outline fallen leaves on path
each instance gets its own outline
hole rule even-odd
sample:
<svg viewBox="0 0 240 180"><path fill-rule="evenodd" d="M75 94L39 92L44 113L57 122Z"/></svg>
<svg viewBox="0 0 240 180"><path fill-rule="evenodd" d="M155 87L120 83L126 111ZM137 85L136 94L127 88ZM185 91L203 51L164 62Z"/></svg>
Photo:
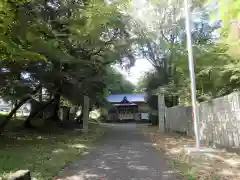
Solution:
<svg viewBox="0 0 240 180"><path fill-rule="evenodd" d="M149 137L154 143L153 145L162 152L169 158L169 162L173 167L179 169L186 177L190 174L194 174L195 178L193 179L202 180L240 180L240 156L237 150L234 152L229 152L224 149L215 149L215 152L211 152L195 154L189 153L185 150L184 151L185 147L195 147L195 141L193 138L172 133L171 134L163 133L159 133L157 127L143 127L142 129L145 135ZM202 144L202 147L207 147L207 144Z"/></svg>

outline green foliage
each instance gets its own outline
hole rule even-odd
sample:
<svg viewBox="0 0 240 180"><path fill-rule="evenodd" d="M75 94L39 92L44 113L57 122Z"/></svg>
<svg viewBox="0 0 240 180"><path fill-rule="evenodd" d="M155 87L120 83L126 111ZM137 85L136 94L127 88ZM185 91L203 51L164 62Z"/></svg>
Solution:
<svg viewBox="0 0 240 180"><path fill-rule="evenodd" d="M239 56L235 56L239 51L232 46L228 41L231 35L231 31L230 20L234 19L238 19L239 6L234 6L240 1L232 1L230 6L220 6L224 0L218 2L220 15L219 14L220 19L224 21L222 27L218 22L210 24L209 19L210 12L204 6L203 1L201 7L201 1L200 1L192 7L193 12L198 13L198 19L193 22L192 36L193 38L193 52L194 56L197 92L198 101L204 101L231 93L231 92L239 90ZM174 96L179 98L181 103L190 104L190 84L187 53L186 46L186 37L183 19L180 14L181 10L177 9L178 3L168 8L161 6L163 2L154 2L154 9L159 17L155 19L153 28L137 28L143 30L137 32L143 36L141 43L142 51L143 56L154 66L155 70L144 75L140 80L138 87L144 90L150 94L154 94L163 89L166 97ZM216 32L220 27L222 31L221 36L216 38ZM232 39L232 41L238 42L239 38L236 39L236 30L235 32L235 40ZM221 8L226 9L222 12ZM235 53L231 53L232 49Z"/></svg>
<svg viewBox="0 0 240 180"><path fill-rule="evenodd" d="M156 70L152 70L154 71L144 73L139 79L138 82L137 87L137 91L148 92L150 93L151 92L164 84L164 80L163 78L159 76L158 72Z"/></svg>
<svg viewBox="0 0 240 180"><path fill-rule="evenodd" d="M133 84L127 80L126 79L121 73L111 67L109 67L108 72L106 77L105 82L107 85L107 87L106 87L109 93L113 94L120 93L131 93L133 92L135 88Z"/></svg>
<svg viewBox="0 0 240 180"><path fill-rule="evenodd" d="M239 52L240 48L240 0L236 0L230 1L226 6L226 1L224 0L218 0L216 4L216 8L212 14L212 19L215 20L219 20L223 23L220 29L221 37L221 41L228 45L228 49L227 53L231 56L235 58L238 58L240 54Z"/></svg>
<svg viewBox="0 0 240 180"><path fill-rule="evenodd" d="M127 22L127 17L120 12L119 8L121 4L117 3L113 3L109 4L101 0L93 1L89 0L82 4L81 2L65 1L67 2L49 0L45 1L4 1L0 3L0 14L2 14L0 22L0 47L1 67L0 71L1 75L1 87L0 96L9 99L18 100L33 89L39 83L51 93L60 90L61 96L74 104L81 104L83 99L83 95L87 95L95 102L101 102L105 94L107 83L103 78L109 75L107 71L109 65L118 62L128 67L134 65L134 60L131 45L135 40L130 37L128 33ZM127 91L131 89L130 84L126 82ZM121 79L120 75L113 76Z"/></svg>

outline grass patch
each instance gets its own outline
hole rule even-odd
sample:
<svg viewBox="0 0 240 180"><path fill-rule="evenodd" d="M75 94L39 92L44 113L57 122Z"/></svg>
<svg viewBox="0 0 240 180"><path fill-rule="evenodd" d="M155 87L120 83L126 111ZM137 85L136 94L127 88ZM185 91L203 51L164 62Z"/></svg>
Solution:
<svg viewBox="0 0 240 180"><path fill-rule="evenodd" d="M8 112L4 112L0 111L0 116L4 116L8 114Z"/></svg>
<svg viewBox="0 0 240 180"><path fill-rule="evenodd" d="M70 162L77 156L87 152L91 143L97 139L103 133L103 129L100 125L94 124L90 124L89 134L84 134L78 130L65 130L61 129L58 133L50 134L52 133L39 133L41 132L22 130L17 132L7 131L4 134L4 136L0 137L0 177L4 178L10 173L16 171L20 169L29 169L34 177L38 180L47 180L58 174L60 170Z"/></svg>
<svg viewBox="0 0 240 180"><path fill-rule="evenodd" d="M179 161L181 160L172 159L168 157L168 161L172 168L175 169L179 170L182 174L185 180L195 180L199 179L196 177L198 177L196 173L196 169L195 169L190 165L184 162Z"/></svg>

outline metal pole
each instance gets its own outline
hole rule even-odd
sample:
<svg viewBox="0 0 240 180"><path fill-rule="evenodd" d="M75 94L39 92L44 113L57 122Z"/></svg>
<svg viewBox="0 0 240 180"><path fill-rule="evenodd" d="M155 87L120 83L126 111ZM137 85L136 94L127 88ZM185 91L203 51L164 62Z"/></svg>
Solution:
<svg viewBox="0 0 240 180"><path fill-rule="evenodd" d="M196 148L199 149L200 147L200 139L199 132L198 119L199 117L197 108L196 89L195 75L194 68L193 56L192 47L191 31L190 24L190 18L189 5L188 0L184 0L184 6L185 14L186 22L185 20L186 30L187 40L188 58L189 68L191 84L191 97L192 101L193 117L195 134L196 142Z"/></svg>

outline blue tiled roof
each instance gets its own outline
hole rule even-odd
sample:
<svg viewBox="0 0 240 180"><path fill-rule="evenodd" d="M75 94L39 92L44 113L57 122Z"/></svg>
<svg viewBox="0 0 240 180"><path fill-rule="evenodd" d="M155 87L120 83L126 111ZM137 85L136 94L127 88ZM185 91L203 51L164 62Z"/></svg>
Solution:
<svg viewBox="0 0 240 180"><path fill-rule="evenodd" d="M132 94L113 94L108 96L107 99L109 102L116 103L120 103L126 95L128 101L133 102L145 102L145 94L143 93L134 93Z"/></svg>

